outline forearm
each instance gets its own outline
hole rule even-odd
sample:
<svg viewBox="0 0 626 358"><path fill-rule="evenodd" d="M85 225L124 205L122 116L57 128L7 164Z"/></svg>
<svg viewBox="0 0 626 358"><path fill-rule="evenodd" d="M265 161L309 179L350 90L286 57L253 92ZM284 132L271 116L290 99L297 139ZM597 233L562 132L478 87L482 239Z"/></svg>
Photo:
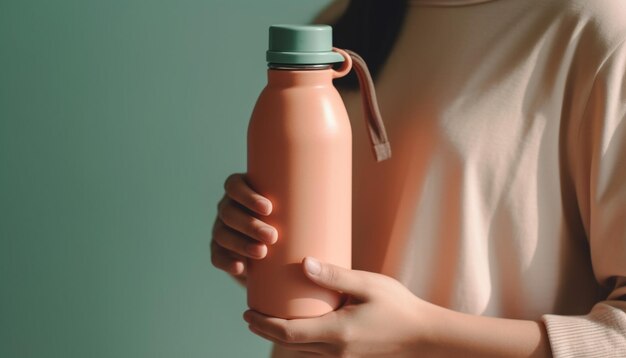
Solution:
<svg viewBox="0 0 626 358"><path fill-rule="evenodd" d="M546 329L542 322L526 320L518 320L472 315L457 312L439 307L435 307L433 325L426 339L426 343L421 352L427 351L429 357L517 357L552 357Z"/></svg>

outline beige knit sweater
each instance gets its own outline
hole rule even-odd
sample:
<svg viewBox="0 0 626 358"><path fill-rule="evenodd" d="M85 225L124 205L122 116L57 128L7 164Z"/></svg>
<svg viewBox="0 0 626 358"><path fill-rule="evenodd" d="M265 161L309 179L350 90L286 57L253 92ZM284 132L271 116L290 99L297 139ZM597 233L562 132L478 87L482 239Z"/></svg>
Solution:
<svg viewBox="0 0 626 358"><path fill-rule="evenodd" d="M470 314L544 321L555 357L626 357L626 0L414 0L409 7L406 23L376 85L393 152L393 159L377 164L372 158L357 93L343 93L354 131L354 267L394 276L421 299Z"/></svg>

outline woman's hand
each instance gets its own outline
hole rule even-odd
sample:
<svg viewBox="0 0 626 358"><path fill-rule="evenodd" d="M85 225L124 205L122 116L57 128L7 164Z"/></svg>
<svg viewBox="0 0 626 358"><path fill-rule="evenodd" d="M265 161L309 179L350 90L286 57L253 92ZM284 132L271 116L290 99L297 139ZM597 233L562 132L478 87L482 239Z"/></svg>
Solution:
<svg viewBox="0 0 626 358"><path fill-rule="evenodd" d="M268 249L267 245L273 245L277 240L277 230L254 216L253 212L265 216L269 215L272 210L272 203L266 198L257 193L246 183L243 173L234 173L227 178L224 185L225 194L218 204L218 213L212 230L211 249L211 261L214 266L232 275L241 283L245 285L246 275L246 264L248 259L261 259L265 257Z"/></svg>
<svg viewBox="0 0 626 358"><path fill-rule="evenodd" d="M285 348L320 355L334 357L393 357L414 356L426 332L425 328L429 303L421 300L414 295L399 282L385 275L363 271L345 269L334 265L322 263L309 257L303 261L305 274L310 279L321 286L348 294L349 298L346 304L339 309L319 317L288 320L266 316L250 309L244 313L244 318L248 323L251 331Z"/></svg>

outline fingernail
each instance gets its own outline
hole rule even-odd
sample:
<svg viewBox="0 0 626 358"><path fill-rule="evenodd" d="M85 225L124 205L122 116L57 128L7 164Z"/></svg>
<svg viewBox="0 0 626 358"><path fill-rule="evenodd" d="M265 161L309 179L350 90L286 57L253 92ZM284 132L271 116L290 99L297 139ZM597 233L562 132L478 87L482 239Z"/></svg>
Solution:
<svg viewBox="0 0 626 358"><path fill-rule="evenodd" d="M231 269L231 271L230 272L235 275L238 275L242 273L244 269L244 263L240 261L236 261L232 264Z"/></svg>
<svg viewBox="0 0 626 358"><path fill-rule="evenodd" d="M265 240L266 241L271 244L274 244L276 240L276 238L274 234L274 229L273 229L265 227L259 230L260 237L261 235Z"/></svg>
<svg viewBox="0 0 626 358"><path fill-rule="evenodd" d="M271 209L270 204L267 200L261 199L257 201L256 204L262 214L268 215L269 214Z"/></svg>
<svg viewBox="0 0 626 358"><path fill-rule="evenodd" d="M321 265L319 261L311 257L307 257L305 261L305 267L308 272L313 275L318 275L321 271Z"/></svg>

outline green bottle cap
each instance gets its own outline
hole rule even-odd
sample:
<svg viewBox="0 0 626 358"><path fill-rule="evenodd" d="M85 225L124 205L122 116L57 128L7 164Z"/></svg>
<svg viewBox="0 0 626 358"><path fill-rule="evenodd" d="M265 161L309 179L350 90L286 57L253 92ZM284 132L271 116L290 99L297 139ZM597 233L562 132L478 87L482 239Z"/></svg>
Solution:
<svg viewBox="0 0 626 358"><path fill-rule="evenodd" d="M343 56L336 52L332 52L332 28L327 25L272 25L269 29L269 48L266 54L267 62L279 64L295 64L299 65L310 64L327 64L341 62L345 61Z"/></svg>

